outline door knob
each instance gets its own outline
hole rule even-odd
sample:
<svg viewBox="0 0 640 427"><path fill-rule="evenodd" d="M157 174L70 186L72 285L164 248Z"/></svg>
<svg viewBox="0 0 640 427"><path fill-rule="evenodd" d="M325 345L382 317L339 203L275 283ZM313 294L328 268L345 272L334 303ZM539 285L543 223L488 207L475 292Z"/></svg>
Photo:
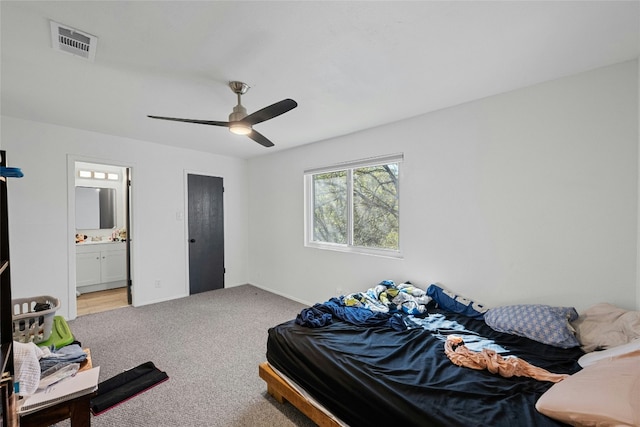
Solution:
<svg viewBox="0 0 640 427"><path fill-rule="evenodd" d="M196 240L192 238L192 239L189 240L190 243L195 243Z"/></svg>

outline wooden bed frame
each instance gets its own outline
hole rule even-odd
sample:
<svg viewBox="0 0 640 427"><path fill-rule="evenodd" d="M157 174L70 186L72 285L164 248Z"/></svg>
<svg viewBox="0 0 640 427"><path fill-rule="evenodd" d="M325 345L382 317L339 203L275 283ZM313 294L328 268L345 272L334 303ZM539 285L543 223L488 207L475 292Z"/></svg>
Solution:
<svg viewBox="0 0 640 427"><path fill-rule="evenodd" d="M322 427L340 427L340 424L326 414L298 392L294 389L273 370L267 362L264 362L259 365L259 375L267 384L267 392L281 404L287 401L319 426Z"/></svg>

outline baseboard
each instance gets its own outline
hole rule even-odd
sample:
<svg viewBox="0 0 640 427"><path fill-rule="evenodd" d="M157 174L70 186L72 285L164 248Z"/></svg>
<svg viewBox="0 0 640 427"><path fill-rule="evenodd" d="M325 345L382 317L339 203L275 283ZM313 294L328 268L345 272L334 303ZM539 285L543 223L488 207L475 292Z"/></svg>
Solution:
<svg viewBox="0 0 640 427"><path fill-rule="evenodd" d="M314 305L316 303L303 300L292 296L275 290L267 287L251 283L246 283L249 285L263 290L283 297L288 299L305 305L310 306Z"/></svg>

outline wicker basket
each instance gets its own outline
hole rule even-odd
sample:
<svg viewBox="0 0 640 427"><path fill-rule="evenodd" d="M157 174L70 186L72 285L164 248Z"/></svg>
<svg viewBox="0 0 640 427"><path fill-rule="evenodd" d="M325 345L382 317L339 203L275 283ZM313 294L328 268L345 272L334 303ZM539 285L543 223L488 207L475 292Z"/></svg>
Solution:
<svg viewBox="0 0 640 427"><path fill-rule="evenodd" d="M12 316L13 324L13 339L18 342L25 343L32 342L36 344L48 340L52 332L54 316L60 306L60 302L57 298L49 296L36 296L36 297L17 299L12 300L13 310ZM48 304L50 308L35 312L36 306Z"/></svg>

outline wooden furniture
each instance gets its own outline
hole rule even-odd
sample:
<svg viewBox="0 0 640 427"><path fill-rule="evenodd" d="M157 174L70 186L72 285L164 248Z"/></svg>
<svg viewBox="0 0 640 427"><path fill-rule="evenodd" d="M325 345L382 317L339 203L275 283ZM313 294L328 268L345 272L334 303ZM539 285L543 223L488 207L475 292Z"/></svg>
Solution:
<svg viewBox="0 0 640 427"><path fill-rule="evenodd" d="M63 420L69 419L72 427L89 427L91 424L90 401L93 394L87 394L74 399L68 400L32 413L20 417L20 427L47 427Z"/></svg>
<svg viewBox="0 0 640 427"><path fill-rule="evenodd" d="M20 416L20 427L46 427L69 418L71 427L89 427L91 424L90 401L94 394L93 392L85 395L59 403L25 415ZM84 350L88 355L86 361L81 364L80 371L92 368L91 354L89 349Z"/></svg>
<svg viewBox="0 0 640 427"><path fill-rule="evenodd" d="M293 388L274 371L266 361L259 365L259 375L267 384L267 392L281 404L287 401L314 422L320 427L338 427L341 425L326 414Z"/></svg>
<svg viewBox="0 0 640 427"><path fill-rule="evenodd" d="M12 348L13 340L12 311L11 287L9 255L8 220L7 193L7 179L0 176L0 332L1 350L0 355L2 366L2 376L0 384L0 393L2 401L2 411L1 416L2 426L14 427L17 423L15 413L14 401L15 401L13 378L14 373L13 352ZM5 150L0 150L0 166L7 167Z"/></svg>

